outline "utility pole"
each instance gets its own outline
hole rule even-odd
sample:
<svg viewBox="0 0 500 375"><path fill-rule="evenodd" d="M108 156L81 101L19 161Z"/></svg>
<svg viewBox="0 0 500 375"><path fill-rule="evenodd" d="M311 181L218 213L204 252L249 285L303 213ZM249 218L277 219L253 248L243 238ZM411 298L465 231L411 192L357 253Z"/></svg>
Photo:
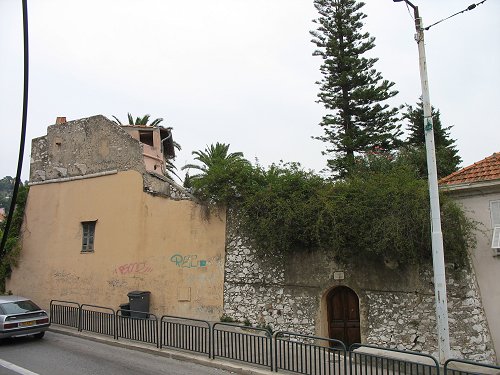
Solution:
<svg viewBox="0 0 500 375"><path fill-rule="evenodd" d="M441 221L438 186L436 159L434 136L429 90L426 61L423 23L419 13L418 7L414 5L408 0L392 0L395 2L404 1L413 8L414 12L415 24L416 32L415 39L418 44L420 74L424 117L424 125L428 174L428 181L430 200L431 222L432 253L435 293L436 317L438 340L439 360L442 365L450 356L450 350L448 316L446 284L443 239L441 228Z"/></svg>

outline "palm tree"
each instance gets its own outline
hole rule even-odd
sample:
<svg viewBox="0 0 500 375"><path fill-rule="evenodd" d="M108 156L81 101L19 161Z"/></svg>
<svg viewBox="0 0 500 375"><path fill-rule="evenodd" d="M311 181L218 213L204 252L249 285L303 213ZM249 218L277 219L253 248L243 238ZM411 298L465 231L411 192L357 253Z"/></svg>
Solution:
<svg viewBox="0 0 500 375"><path fill-rule="evenodd" d="M150 118L150 114L147 114L142 117L138 117L134 120L133 116L129 113L128 114L128 125L141 125L158 126L163 120L163 118L158 118L154 120L149 124L148 123ZM121 121L115 116L111 116L114 118L116 124L121 126L123 125Z"/></svg>
<svg viewBox="0 0 500 375"><path fill-rule="evenodd" d="M173 160L174 159L166 159L165 162L166 172L166 176L172 179L173 179L172 175L176 176L182 182L182 178L175 172L179 169L174 165ZM174 148L178 151L182 150L180 144L175 141L173 141Z"/></svg>
<svg viewBox="0 0 500 375"><path fill-rule="evenodd" d="M207 146L204 151L193 151L192 154L195 155L195 160L201 163L201 165L195 164L187 164L181 168L182 170L189 169L194 169L200 171L200 173L189 176L189 179L198 179L206 176L210 169L216 166L224 165L228 166L235 163L249 163L243 157L243 153L241 152L228 153L230 145L218 142L214 145Z"/></svg>
<svg viewBox="0 0 500 375"><path fill-rule="evenodd" d="M227 205L241 197L241 189L242 181L246 179L251 167L250 162L243 158L243 153L239 152L229 153L229 146L231 145L218 142L206 147L205 150L193 151L194 158L199 164L186 164L182 169L192 169L196 170L197 174L191 175L187 172L184 182L184 186L191 189L194 195L199 199L210 204L221 205Z"/></svg>

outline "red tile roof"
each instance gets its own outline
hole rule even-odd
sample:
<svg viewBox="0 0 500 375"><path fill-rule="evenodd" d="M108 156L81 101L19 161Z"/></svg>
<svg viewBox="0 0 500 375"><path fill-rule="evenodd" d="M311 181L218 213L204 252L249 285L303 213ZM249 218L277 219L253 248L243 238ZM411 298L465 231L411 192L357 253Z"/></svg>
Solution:
<svg viewBox="0 0 500 375"><path fill-rule="evenodd" d="M440 185L450 185L463 184L496 180L500 180L500 152L498 152L482 160L449 175L443 178L439 182Z"/></svg>

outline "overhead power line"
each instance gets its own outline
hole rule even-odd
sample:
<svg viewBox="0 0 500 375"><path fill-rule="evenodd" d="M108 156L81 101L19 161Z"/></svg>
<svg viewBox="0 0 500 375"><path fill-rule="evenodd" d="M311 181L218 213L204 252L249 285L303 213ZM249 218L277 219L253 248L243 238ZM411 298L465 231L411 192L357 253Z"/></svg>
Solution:
<svg viewBox="0 0 500 375"><path fill-rule="evenodd" d="M432 27L438 24L455 16L466 12L474 9L479 5L483 4L486 0L484 0L477 3L473 4L472 4L465 9L454 14L441 20L434 23L429 26L425 27L424 30L428 30Z"/></svg>
<svg viewBox="0 0 500 375"><path fill-rule="evenodd" d="M26 132L27 113L28 103L28 89L29 67L28 44L28 23L27 0L22 0L23 18L23 30L24 52L24 81L23 104L21 135L17 170L11 202L8 215L5 226L5 228L0 245L0 260L4 254L4 250L12 221L16 203L19 187L21 180L21 175L23 160Z"/></svg>

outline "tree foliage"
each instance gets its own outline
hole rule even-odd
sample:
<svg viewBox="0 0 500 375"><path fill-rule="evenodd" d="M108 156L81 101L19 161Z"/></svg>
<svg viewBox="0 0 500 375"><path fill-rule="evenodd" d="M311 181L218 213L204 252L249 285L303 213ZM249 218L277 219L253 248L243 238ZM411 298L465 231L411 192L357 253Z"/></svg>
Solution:
<svg viewBox="0 0 500 375"><path fill-rule="evenodd" d="M373 67L378 59L365 57L365 54L374 48L374 38L362 30L365 15L360 10L364 4L355 0L315 0L314 4L320 16L314 22L318 25L317 30L310 32L314 37L312 41L319 48L313 53L323 59L320 70L324 78L318 83L320 87L319 100L330 113L324 116L320 125L324 131L324 135L316 138L328 144L325 153L333 157L327 161L330 169L342 177L348 174L353 166L356 154L368 152L374 149L392 150L399 145L400 127L397 122L397 108L391 108L383 102L397 94L393 89L394 83L383 79L381 74Z"/></svg>
<svg viewBox="0 0 500 375"><path fill-rule="evenodd" d="M136 117L135 120L131 113L128 113L127 116L128 121L128 125L139 125L158 126L162 121L163 123L163 118L158 118L149 123L150 118L150 114L147 114L141 117ZM114 118L114 122L119 125L123 125L122 122L115 116L111 116Z"/></svg>
<svg viewBox="0 0 500 375"><path fill-rule="evenodd" d="M0 179L0 207L4 208L6 212L8 212L10 207L10 203L14 186L15 180L13 177L9 176L5 176L4 178Z"/></svg>
<svg viewBox="0 0 500 375"><path fill-rule="evenodd" d="M183 185L194 190L201 199L210 203L218 204L223 202L226 203L238 197L239 194L238 187L241 187L245 179L249 178L248 174L250 174L254 172L249 163L241 152L229 153L230 144L218 143L211 145L202 150L192 152L198 164L187 164L181 168L187 170L193 169L199 173L191 175L187 174Z"/></svg>
<svg viewBox="0 0 500 375"><path fill-rule="evenodd" d="M24 217L24 212L29 189L27 186L20 185L19 189L14 213L3 254L0 254L0 292L5 292L5 278L9 276L13 266L17 265L18 260L21 248L20 245L21 229ZM0 238L2 238L4 234L4 229L5 221L0 224Z"/></svg>
<svg viewBox="0 0 500 375"><path fill-rule="evenodd" d="M266 253L278 254L319 249L332 253L339 262L347 262L362 258L370 258L406 264L427 262L431 257L430 224L428 190L426 181L417 177L412 166L392 156L382 155L374 155L364 158L358 158L349 178L333 182L301 168L299 164L287 164L273 165L267 169L247 163L235 164L228 169L213 165L197 179L194 194L203 199L219 204L226 204L236 213L243 235L252 241L257 249ZM467 251L473 243L472 224L457 205L443 195L442 200L443 232L447 260L463 266L466 262Z"/></svg>
<svg viewBox="0 0 500 375"><path fill-rule="evenodd" d="M409 105L405 105L406 111L402 117L407 121L408 136L405 142L405 147L401 150L402 154L412 165L416 166L419 175L424 178L427 178L427 168L425 144L424 117L422 100L420 100L415 107ZM459 165L462 161L455 143L455 140L451 138L450 133L452 126L444 127L441 122L439 110L433 107L432 111L434 138L438 178L444 177L458 170Z"/></svg>
<svg viewBox="0 0 500 375"><path fill-rule="evenodd" d="M320 193L327 185L325 180L311 172L302 170L299 164L272 165L269 169L258 168L256 175L259 179L252 182L254 188L246 189L246 193L236 207L240 214L239 218L247 236L255 241L258 247L269 252L279 253L301 249L308 249L317 248L319 244L317 227L318 213L323 209Z"/></svg>

